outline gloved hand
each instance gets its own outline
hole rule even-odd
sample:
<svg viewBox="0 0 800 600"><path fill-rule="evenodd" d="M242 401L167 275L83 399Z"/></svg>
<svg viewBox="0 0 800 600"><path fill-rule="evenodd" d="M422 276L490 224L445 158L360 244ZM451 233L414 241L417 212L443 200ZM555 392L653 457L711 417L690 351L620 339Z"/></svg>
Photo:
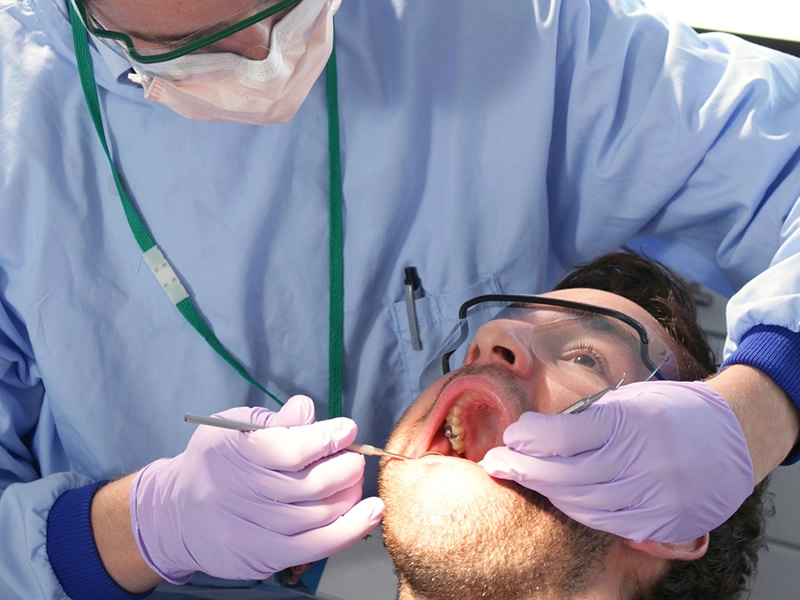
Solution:
<svg viewBox="0 0 800 600"><path fill-rule="evenodd" d="M503 433L505 446L490 450L481 463L489 475L515 481L546 496L562 512L586 526L640 542L646 540L678 543L695 539L717 527L730 517L755 487L753 468L742 429L730 407L709 385L699 382L652 381L627 385L609 393L582 413L565 415L525 413Z"/></svg>
<svg viewBox="0 0 800 600"><path fill-rule="evenodd" d="M312 562L331 555L363 538L382 519L383 503L377 498L361 499L365 457L353 452L338 452L354 441L358 428L351 419L341 418L314 423L314 406L309 398L295 395L277 414L262 408L236 408L220 413L219 417L265 425L269 428L245 433L200 425L183 453L172 459L160 459L146 466L133 480L130 493L131 521L138 546L149 566L168 582L184 584L196 570L221 578L259 580L287 567Z"/></svg>

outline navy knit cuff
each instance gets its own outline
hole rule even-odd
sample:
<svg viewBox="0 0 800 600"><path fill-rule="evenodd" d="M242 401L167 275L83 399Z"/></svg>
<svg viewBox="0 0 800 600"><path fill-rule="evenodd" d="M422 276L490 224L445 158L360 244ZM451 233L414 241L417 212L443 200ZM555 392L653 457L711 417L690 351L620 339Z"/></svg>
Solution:
<svg viewBox="0 0 800 600"><path fill-rule="evenodd" d="M752 366L767 374L774 382L780 386L796 406L800 407L800 338L800 334L779 326L769 325L758 325L749 330L743 337L736 350L722 364L721 369L734 364L740 364ZM793 464L800 460L800 442L792 450L782 464Z"/></svg>
<svg viewBox="0 0 800 600"><path fill-rule="evenodd" d="M120 587L109 575L103 565L96 547L91 526L90 511L92 500L98 489L107 482L102 480L85 487L67 491L56 500L49 513L47 523L47 551L50 563L60 583L68 596L74 600L135 600L147 597L150 593L140 594L132 594Z"/></svg>

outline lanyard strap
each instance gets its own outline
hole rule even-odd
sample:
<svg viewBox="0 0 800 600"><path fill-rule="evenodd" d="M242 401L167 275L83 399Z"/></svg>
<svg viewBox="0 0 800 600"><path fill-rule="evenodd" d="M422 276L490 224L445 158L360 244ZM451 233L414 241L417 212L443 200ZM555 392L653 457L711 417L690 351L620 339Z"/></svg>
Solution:
<svg viewBox="0 0 800 600"><path fill-rule="evenodd" d="M343 368L344 339L343 334L344 309L343 222L342 200L343 195L341 171L337 74L335 46L334 44L326 69L326 86L328 114L329 178L329 282L329 395L328 404L329 418L342 416Z"/></svg>
<svg viewBox="0 0 800 600"><path fill-rule="evenodd" d="M69 7L76 57L84 96L93 122L113 175L127 221L146 262L182 315L219 355L247 381L280 405L284 404L253 378L248 372L225 348L198 312L176 274L155 243L126 192L116 169L106 140L85 28L70 2ZM329 357L329 417L341 416L343 357L343 259L342 192L335 47L326 68L329 147L330 192L330 308Z"/></svg>

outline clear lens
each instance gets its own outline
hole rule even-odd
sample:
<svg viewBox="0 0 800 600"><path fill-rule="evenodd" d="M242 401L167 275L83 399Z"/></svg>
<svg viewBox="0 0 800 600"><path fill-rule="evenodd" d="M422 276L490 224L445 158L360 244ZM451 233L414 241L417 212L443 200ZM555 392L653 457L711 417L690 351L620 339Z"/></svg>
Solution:
<svg viewBox="0 0 800 600"><path fill-rule="evenodd" d="M89 31L115 49L121 49L132 61L147 64L167 61L211 46L240 32L250 31L255 36L258 30L252 26L299 3L302 0L260 0L248 8L234 13L216 24L177 40L141 40L133 38L125 32L114 31L110 24L103 22L102 15L93 13L83 0L74 0L83 21Z"/></svg>
<svg viewBox="0 0 800 600"><path fill-rule="evenodd" d="M204 54L228 52L257 60L261 60L266 57L270 43L270 37L271 27L265 23L259 22L229 36L207 44L206 43L186 54ZM204 39L193 37L192 38L158 46L147 46L137 45L137 53L149 59L162 57L176 52L180 52L191 45L193 41L200 42ZM123 46L124 50L128 49Z"/></svg>
<svg viewBox="0 0 800 600"><path fill-rule="evenodd" d="M609 386L616 385L624 375L626 383L645 380L652 375L655 368L662 367L655 377L670 378L677 376L674 358L668 347L659 340L648 340L646 347L642 342L639 332L629 324L612 316L567 308L530 303L491 302L479 303L471 308L424 371L420 379L420 390L445 373L463 365L476 333L481 326L492 320L501 319L524 323L524 329L517 329L516 338L524 340L529 350L541 366L546 368L564 386L582 396L591 395Z"/></svg>
<svg viewBox="0 0 800 600"><path fill-rule="evenodd" d="M254 27L255 23L243 28L237 32L232 32L221 37L218 35L226 30L248 20L255 16L260 16L259 22L273 14L270 10L266 15L260 15L278 3L278 0L262 0L251 7L233 15L217 24L192 34L184 38L159 44L137 44L137 51L146 56L156 56L175 51L200 43L205 51L213 51L207 47L222 39L231 35L246 36L261 38L259 29ZM260 39L267 46L269 39ZM206 44L201 43L206 40L216 40Z"/></svg>

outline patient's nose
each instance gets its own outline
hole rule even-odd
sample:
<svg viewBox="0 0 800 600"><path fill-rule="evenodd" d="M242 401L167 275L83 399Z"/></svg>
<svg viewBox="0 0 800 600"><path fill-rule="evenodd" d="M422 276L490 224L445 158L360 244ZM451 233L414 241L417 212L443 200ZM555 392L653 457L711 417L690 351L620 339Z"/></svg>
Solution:
<svg viewBox="0 0 800 600"><path fill-rule="evenodd" d="M488 322L479 328L467 352L465 359L465 365L473 364L478 365L502 365L517 375L523 377L532 375L535 364L535 358L532 352L530 342L532 328L530 324L518 321L502 319L498 319Z"/></svg>

